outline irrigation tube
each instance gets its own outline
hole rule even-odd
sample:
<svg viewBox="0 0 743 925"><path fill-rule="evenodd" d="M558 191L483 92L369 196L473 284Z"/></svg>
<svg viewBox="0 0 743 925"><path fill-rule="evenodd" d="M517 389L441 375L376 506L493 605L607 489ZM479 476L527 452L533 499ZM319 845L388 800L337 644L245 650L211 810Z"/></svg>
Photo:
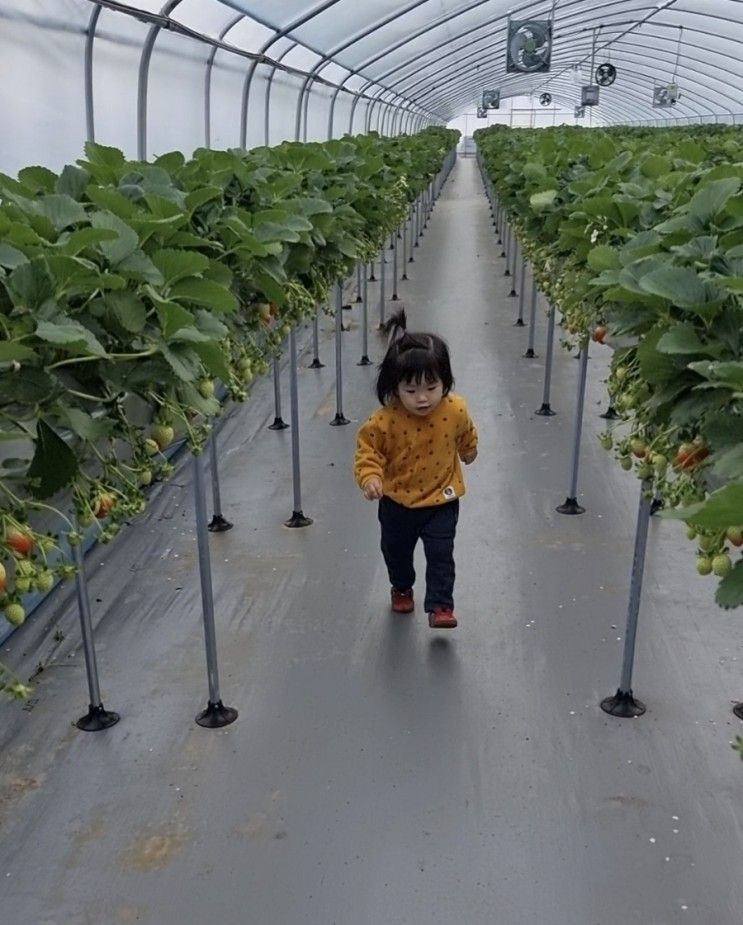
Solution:
<svg viewBox="0 0 743 925"><path fill-rule="evenodd" d="M106 710L101 700L89 596L84 566L82 547L78 544L72 548L74 562L77 568L76 579L76 588L89 695L89 709L87 714L76 721L75 726L84 731L100 731L116 724L120 718L119 714Z"/></svg>
<svg viewBox="0 0 743 925"><path fill-rule="evenodd" d="M236 709L224 706L220 697L215 624L208 532L205 481L205 465L203 455L199 454L193 457L193 464L196 530L199 565L209 696L207 708L197 715L196 724L208 728L217 728L233 723L239 714Z"/></svg>
<svg viewBox="0 0 743 925"><path fill-rule="evenodd" d="M275 356L273 362L274 397L275 401L275 417L273 423L267 428L275 431L285 429L290 426L282 420L282 415L280 381L280 356Z"/></svg>
<svg viewBox="0 0 743 925"><path fill-rule="evenodd" d="M331 426L347 425L351 422L343 414L342 364L342 317L343 289L342 282L338 281L335 286L335 347L336 369L336 413L334 419L330 422Z"/></svg>
<svg viewBox="0 0 743 925"><path fill-rule="evenodd" d="M548 324L544 383L542 406L534 413L540 416L553 416L557 413L551 409L550 402L551 378L553 357L555 324L556 308L551 304L548 313Z"/></svg>
<svg viewBox="0 0 743 925"><path fill-rule="evenodd" d="M209 532L225 532L232 528L233 524L225 519L222 513L217 446L216 437L216 426L212 421L212 428L209 442L209 446L211 470L213 513L212 519L208 525Z"/></svg>
<svg viewBox="0 0 743 925"><path fill-rule="evenodd" d="M571 483L570 489L565 502L556 508L557 511L564 514L575 515L584 513L585 509L577 503L577 486L583 416L587 376L587 366L589 355L588 339L582 346L575 423L575 431L572 462Z"/></svg>
<svg viewBox="0 0 743 925"><path fill-rule="evenodd" d="M651 492L651 482L647 480L641 483L628 606L623 661L620 684L615 695L605 698L600 705L603 711L617 717L638 717L646 711L645 705L633 697L631 686L635 647L642 587L648 531L652 501Z"/></svg>
<svg viewBox="0 0 743 925"><path fill-rule="evenodd" d="M528 347L524 355L525 358L536 358L537 356L534 351L537 307L537 302L538 290L536 280L534 276L534 269L532 266L532 283L531 296L530 315L529 330Z"/></svg>
<svg viewBox="0 0 743 925"><path fill-rule="evenodd" d="M293 327L289 335L290 357L290 392L292 443L292 467L294 507L292 515L285 525L290 528L298 528L312 525L312 519L305 516L302 510L299 433L298 383L297 376L297 354L296 331Z"/></svg>

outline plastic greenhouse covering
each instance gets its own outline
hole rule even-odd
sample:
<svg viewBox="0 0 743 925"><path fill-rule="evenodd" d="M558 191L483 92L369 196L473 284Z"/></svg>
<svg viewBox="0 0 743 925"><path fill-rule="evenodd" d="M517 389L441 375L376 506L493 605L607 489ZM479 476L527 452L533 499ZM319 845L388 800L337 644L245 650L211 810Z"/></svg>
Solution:
<svg viewBox="0 0 743 925"><path fill-rule="evenodd" d="M0 920L38 925L332 925L626 925L739 925L743 920L743 646L739 625L743 605L743 0L0 0ZM437 339L451 352L452 395ZM378 376L400 363L389 391Z"/></svg>

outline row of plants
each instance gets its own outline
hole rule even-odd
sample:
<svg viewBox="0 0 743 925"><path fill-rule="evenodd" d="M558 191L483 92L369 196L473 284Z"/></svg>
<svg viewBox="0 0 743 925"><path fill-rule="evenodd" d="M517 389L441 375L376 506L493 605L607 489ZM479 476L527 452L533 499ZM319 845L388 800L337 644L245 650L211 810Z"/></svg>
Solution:
<svg viewBox="0 0 743 925"><path fill-rule="evenodd" d="M373 257L441 167L458 133L432 127L416 135L387 139L371 135L311 144L290 143L252 150L197 150L190 159L175 151L148 163L129 160L117 149L89 143L81 160L57 173L38 165L21 170L16 178L0 175L0 609L12 625L25 621L24 595L48 591L57 579L75 574L67 553L94 524L101 542L111 541L123 524L146 508L148 485L174 471L163 452L181 435L195 454L201 451L220 405L214 393L221 382L233 400L245 401L252 378L262 373L292 327L326 304L330 285ZM22 697L25 688L0 669L0 688Z"/></svg>
<svg viewBox="0 0 743 925"><path fill-rule="evenodd" d="M702 126L660 129L618 127L601 131L562 127L533 132L496 126L476 132L477 148L499 199L514 227L541 289L561 313L567 344L587 342L589 337L614 349L607 386L612 403L628 426L601 435L601 443L666 502L665 516L685 520L689 539L695 542L698 573L719 576L715 600L728 609L743 604L743 560L736 551L743 545L743 137L738 127Z"/></svg>

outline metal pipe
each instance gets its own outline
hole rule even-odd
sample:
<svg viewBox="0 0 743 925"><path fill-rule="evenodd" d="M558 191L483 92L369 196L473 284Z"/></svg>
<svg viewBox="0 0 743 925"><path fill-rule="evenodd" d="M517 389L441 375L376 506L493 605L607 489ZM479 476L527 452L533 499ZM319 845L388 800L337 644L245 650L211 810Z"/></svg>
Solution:
<svg viewBox="0 0 743 925"><path fill-rule="evenodd" d="M89 709L87 714L76 721L75 726L84 731L100 731L113 725L119 721L120 717L117 713L105 710L101 699L90 604L81 545L72 546L73 560L77 568L76 579L76 589L89 696Z"/></svg>
<svg viewBox="0 0 743 925"><path fill-rule="evenodd" d="M538 291L537 284L534 274L534 269L532 266L532 281L531 296L530 315L529 330L528 347L526 353L524 354L525 358L536 358L537 356L534 351L535 343L536 320Z"/></svg>
<svg viewBox="0 0 743 925"><path fill-rule="evenodd" d="M312 520L304 515L302 508L299 433L298 381L297 376L297 353L296 332L293 327L289 335L290 355L290 387L292 446L292 463L293 485L294 509L291 517L284 525L291 528L303 527L312 524Z"/></svg>
<svg viewBox="0 0 743 925"><path fill-rule="evenodd" d="M282 415L280 381L280 357L276 356L273 361L273 374L274 388L275 410L275 417L273 422L268 429L275 430L283 430L290 426L282 420Z"/></svg>
<svg viewBox="0 0 743 925"><path fill-rule="evenodd" d="M218 660L214 614L212 581L207 523L207 516L204 457L200 454L193 456L194 491L196 536L198 553L208 684L208 707L196 717L197 724L210 728L215 728L227 725L237 718L237 711L232 708L224 707L220 695Z"/></svg>
<svg viewBox="0 0 743 925"><path fill-rule="evenodd" d="M216 438L216 427L212 421L212 428L209 440L209 447L211 466L212 496L213 504L213 515L207 529L211 532L224 532L232 528L233 524L225 519L222 512L217 445Z"/></svg>
<svg viewBox="0 0 743 925"><path fill-rule="evenodd" d="M652 500L651 483L648 479L641 484L631 576L620 684L615 695L604 699L600 704L605 713L620 717L636 717L642 715L646 709L644 704L633 697L632 688L632 676L642 588L647 542Z"/></svg>
<svg viewBox="0 0 743 925"><path fill-rule="evenodd" d="M362 283L362 354L360 362L357 365L363 366L372 365L368 355L368 284L365 274Z"/></svg>
<svg viewBox="0 0 743 925"><path fill-rule="evenodd" d="M577 503L577 487L583 416L587 376L587 367L589 356L588 340L586 340L582 347L576 410L573 452L571 467L571 479L569 492L566 500L563 505L558 506L556 510L561 513L575 515L584 513L585 509Z"/></svg>
<svg viewBox="0 0 743 925"><path fill-rule="evenodd" d="M551 409L550 398L552 366L553 358L556 311L554 306L550 305L548 312L548 323L545 368L543 396L543 401L541 407L534 413L540 416L554 416L555 412Z"/></svg>
<svg viewBox="0 0 743 925"><path fill-rule="evenodd" d="M336 414L330 426L342 426L350 423L343 413L343 387L342 366L342 334L343 330L342 319L343 291L342 282L338 281L335 286L335 334L336 384Z"/></svg>

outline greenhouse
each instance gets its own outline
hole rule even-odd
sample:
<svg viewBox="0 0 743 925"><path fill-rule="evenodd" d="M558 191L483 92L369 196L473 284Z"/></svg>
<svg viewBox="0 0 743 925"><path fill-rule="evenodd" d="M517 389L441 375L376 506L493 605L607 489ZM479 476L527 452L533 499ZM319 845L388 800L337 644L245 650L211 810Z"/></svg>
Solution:
<svg viewBox="0 0 743 925"><path fill-rule="evenodd" d="M0 160L0 890L3 920L41 925L395 925L459 921L471 925L741 925L743 837L743 554L743 2L739 0L548 0L511 5L498 0L0 0L3 137Z"/></svg>

